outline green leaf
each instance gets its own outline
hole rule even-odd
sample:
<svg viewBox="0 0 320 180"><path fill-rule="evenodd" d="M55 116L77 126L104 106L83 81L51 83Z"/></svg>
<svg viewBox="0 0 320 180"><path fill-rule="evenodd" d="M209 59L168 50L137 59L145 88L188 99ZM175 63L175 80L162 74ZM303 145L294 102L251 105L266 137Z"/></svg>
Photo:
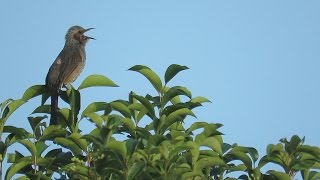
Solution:
<svg viewBox="0 0 320 180"><path fill-rule="evenodd" d="M169 152L169 159L172 160L177 156L179 156L181 152L186 151L190 149L198 148L198 146L193 145L195 144L189 144L185 143L180 145L179 145L174 148L174 149Z"/></svg>
<svg viewBox="0 0 320 180"><path fill-rule="evenodd" d="M309 173L310 180L316 180L320 179L320 172L312 171Z"/></svg>
<svg viewBox="0 0 320 180"><path fill-rule="evenodd" d="M52 105L47 104L49 105L41 105L36 108L31 114L42 113L50 114L51 106Z"/></svg>
<svg viewBox="0 0 320 180"><path fill-rule="evenodd" d="M144 139L148 139L152 134L144 128L138 127L137 125L136 129L138 136L139 137Z"/></svg>
<svg viewBox="0 0 320 180"><path fill-rule="evenodd" d="M81 134L79 133L73 133L67 138L71 140L77 145L85 152L87 152L87 149L88 145L85 139L83 139Z"/></svg>
<svg viewBox="0 0 320 180"><path fill-rule="evenodd" d="M81 118L85 117L86 114L92 113L105 110L110 106L110 104L105 102L94 102L90 104L89 104L82 113Z"/></svg>
<svg viewBox="0 0 320 180"><path fill-rule="evenodd" d="M44 141L47 140L52 140L57 137L64 137L66 136L68 132L65 128L61 128L61 126L59 125L52 125L44 129L44 131L42 137L39 139Z"/></svg>
<svg viewBox="0 0 320 180"><path fill-rule="evenodd" d="M171 64L167 69L165 73L165 84L167 84L175 75L181 71L188 69L190 69L186 66L182 66L177 64Z"/></svg>
<svg viewBox="0 0 320 180"><path fill-rule="evenodd" d="M198 160L200 153L199 147L196 143L192 141L189 141L186 143L185 144L192 149L190 149L191 159L192 165L194 165Z"/></svg>
<svg viewBox="0 0 320 180"><path fill-rule="evenodd" d="M23 138L31 137L33 135L27 131L23 128L18 128L14 126L4 126L3 132L8 133L12 133L19 136Z"/></svg>
<svg viewBox="0 0 320 180"><path fill-rule="evenodd" d="M73 114L74 115L72 111L69 109L67 108L63 108L58 111L58 112L61 118L58 118L58 124L60 124L64 126L64 125L68 125L68 128L69 126L72 130L74 126L73 123L74 123L73 119L74 120Z"/></svg>
<svg viewBox="0 0 320 180"><path fill-rule="evenodd" d="M231 172L229 173L239 171L245 172L247 169L247 168L244 164L240 164L238 165L230 166L228 170L228 172Z"/></svg>
<svg viewBox="0 0 320 180"><path fill-rule="evenodd" d="M291 180L290 176L285 173L272 170L268 171L267 173L276 178L280 180Z"/></svg>
<svg viewBox="0 0 320 180"><path fill-rule="evenodd" d="M222 133L216 130L222 126L222 124L216 123L218 124L210 123L210 124L206 122L196 122L194 123L190 126L190 128L185 132L189 134L190 133L195 130L199 129L200 128L204 128L204 132L206 135L207 136L222 135Z"/></svg>
<svg viewBox="0 0 320 180"><path fill-rule="evenodd" d="M155 146L159 146L160 144L161 143L166 140L168 139L165 137L165 136L157 134L151 136L149 136L148 143Z"/></svg>
<svg viewBox="0 0 320 180"><path fill-rule="evenodd" d="M68 94L70 105L71 110L72 114L72 120L71 118L72 122L71 125L72 125L71 129L73 129L75 126L77 122L76 123L77 117L78 113L79 114L81 102L80 97L81 99L80 94L80 92L72 87L73 88L68 89Z"/></svg>
<svg viewBox="0 0 320 180"><path fill-rule="evenodd" d="M143 170L145 166L145 163L143 161L139 161L139 162L134 163L130 168L128 171L128 180L132 180L136 179L136 178Z"/></svg>
<svg viewBox="0 0 320 180"><path fill-rule="evenodd" d="M157 74L148 67L141 65L138 65L134 66L127 70L135 71L140 73L145 76L154 87L157 91L159 94L162 90L162 84L161 80Z"/></svg>
<svg viewBox="0 0 320 180"><path fill-rule="evenodd" d="M114 142L111 142L107 144L107 148L108 148L114 151L114 152L119 154L120 156L121 154L122 160L125 160L127 153L126 143L124 142L112 141Z"/></svg>
<svg viewBox="0 0 320 180"><path fill-rule="evenodd" d="M239 146L237 146L233 148L230 152L238 151L241 152L245 153L250 155L250 157L254 163L255 162L257 161L259 157L258 152L255 148L249 147Z"/></svg>
<svg viewBox="0 0 320 180"><path fill-rule="evenodd" d="M204 133L203 133L196 135L195 142L200 146L205 146L210 148L219 154L222 155L222 142L217 136L209 137L205 136Z"/></svg>
<svg viewBox="0 0 320 180"><path fill-rule="evenodd" d="M126 142L127 156L129 159L131 156L136 150L138 142L138 140L134 139L128 139L124 142Z"/></svg>
<svg viewBox="0 0 320 180"><path fill-rule="evenodd" d="M133 95L133 97L139 101L147 110L152 117L156 116L155 115L155 112L154 107L149 101L149 100L142 96L137 95Z"/></svg>
<svg viewBox="0 0 320 180"><path fill-rule="evenodd" d="M113 109L119 112L125 117L130 118L131 116L130 110L129 109L125 104L119 101L114 101L110 103L112 107L112 109Z"/></svg>
<svg viewBox="0 0 320 180"><path fill-rule="evenodd" d="M191 99L190 102L197 103L199 103L212 102L206 98L201 96L197 96L197 97Z"/></svg>
<svg viewBox="0 0 320 180"><path fill-rule="evenodd" d="M47 87L44 85L36 85L29 87L24 93L22 99L22 100L27 101L30 99L32 99L34 97L38 96L47 92Z"/></svg>
<svg viewBox="0 0 320 180"><path fill-rule="evenodd" d="M206 157L208 158L203 158L199 160L195 163L194 169L198 171L201 171L203 168L217 166L226 166L225 162L220 158L218 157Z"/></svg>
<svg viewBox="0 0 320 180"><path fill-rule="evenodd" d="M32 164L32 160L29 158L23 158L25 159L21 160L17 163L12 164L8 169L6 173L5 178L7 180L12 179L13 176L17 173L23 168L27 166Z"/></svg>
<svg viewBox="0 0 320 180"><path fill-rule="evenodd" d="M7 163L15 163L19 161L21 159L25 157L20 153L21 152L15 151L15 153L8 153L7 156Z"/></svg>
<svg viewBox="0 0 320 180"><path fill-rule="evenodd" d="M19 99L17 100L13 100L8 104L7 105L4 109L2 113L2 119L5 120L18 108L26 102L27 101L22 100L24 99Z"/></svg>
<svg viewBox="0 0 320 180"><path fill-rule="evenodd" d="M29 151L32 155L32 156L36 156L37 154L37 149L35 145L35 144L28 140L20 140L19 143L25 146Z"/></svg>
<svg viewBox="0 0 320 180"><path fill-rule="evenodd" d="M134 133L135 127L135 125L132 119L128 118L123 118L121 121L123 122L123 126L127 128L129 130L131 135L134 135L132 134L131 133Z"/></svg>
<svg viewBox="0 0 320 180"><path fill-rule="evenodd" d="M0 114L2 118L3 116L2 114L4 110L7 106L8 105L14 100L12 99L7 99L1 103L0 106Z"/></svg>
<svg viewBox="0 0 320 180"><path fill-rule="evenodd" d="M192 94L191 93L187 88L179 86L175 86L169 89L169 90L165 92L161 102L161 106L163 107L170 101L175 97L180 95L184 95L190 98L191 98Z"/></svg>
<svg viewBox="0 0 320 180"><path fill-rule="evenodd" d="M280 142L284 143L285 145L285 150L290 154L294 153L299 145L300 145L302 141L297 135L293 135L295 136L292 136L291 140L289 141L285 138L280 140Z"/></svg>
<svg viewBox="0 0 320 180"><path fill-rule="evenodd" d="M77 155L81 155L82 153L82 149L76 144L71 140L66 138L60 137L56 137L54 140L54 142L70 150L75 154Z"/></svg>
<svg viewBox="0 0 320 180"><path fill-rule="evenodd" d="M118 87L112 80L102 75L101 75L93 74L95 75L91 75L86 78L85 79L78 88L78 90L84 89L89 87L100 86L114 87Z"/></svg>
<svg viewBox="0 0 320 180"><path fill-rule="evenodd" d="M258 157L257 151L253 148L251 149L246 147L236 146L228 152L225 156L227 159L232 160L239 160L243 162L249 170L253 168L252 164L253 165L252 161L256 161ZM252 154L251 158L247 155L248 152L251 156Z"/></svg>
<svg viewBox="0 0 320 180"><path fill-rule="evenodd" d="M185 116L190 115L194 117L196 117L192 111L190 109L186 108L182 108L182 109L177 110L172 113L169 114L166 118L164 125L162 127L160 132L164 132L169 127L176 122L178 122L182 121Z"/></svg>
<svg viewBox="0 0 320 180"><path fill-rule="evenodd" d="M88 173L89 169L89 168L84 165L76 163L70 163L63 167L63 168L68 169L73 169L75 170L73 171L77 173L73 173L68 174L68 176L70 175L69 179L88 179L89 171Z"/></svg>
<svg viewBox="0 0 320 180"><path fill-rule="evenodd" d="M89 118L89 120L95 123L98 128L99 126L99 129L102 125L104 121L102 117L96 113L87 113L83 116Z"/></svg>
<svg viewBox="0 0 320 180"><path fill-rule="evenodd" d="M36 150L37 153L36 156L38 157L42 156L40 155L49 147L42 141L38 141L38 143L37 141L35 145L36 147L37 152Z"/></svg>
<svg viewBox="0 0 320 180"><path fill-rule="evenodd" d="M200 171L194 171L190 172L187 172L183 174L182 175L181 179L183 180L198 179L202 179L200 178L202 174L202 172ZM198 178L195 178L196 177Z"/></svg>
<svg viewBox="0 0 320 180"><path fill-rule="evenodd" d="M296 151L298 152L302 152L310 154L316 157L320 157L320 148L315 146L303 145L302 145L298 147Z"/></svg>
<svg viewBox="0 0 320 180"><path fill-rule="evenodd" d="M3 161L4 156L5 158L5 153L8 147L4 142L0 141L0 157L1 155L0 161Z"/></svg>
<svg viewBox="0 0 320 180"><path fill-rule="evenodd" d="M87 134L82 137L82 138L86 140L88 143L89 141L89 145L91 142L94 146L101 147L102 147L103 141L102 143L101 139L95 136L90 134Z"/></svg>
<svg viewBox="0 0 320 180"><path fill-rule="evenodd" d="M42 120L47 118L46 114L45 116L32 117L28 117L28 119L29 123L32 128L32 129L34 132L35 133L37 131L36 128L40 128L38 127L42 125L40 124L45 124L45 122L43 122L41 123Z"/></svg>

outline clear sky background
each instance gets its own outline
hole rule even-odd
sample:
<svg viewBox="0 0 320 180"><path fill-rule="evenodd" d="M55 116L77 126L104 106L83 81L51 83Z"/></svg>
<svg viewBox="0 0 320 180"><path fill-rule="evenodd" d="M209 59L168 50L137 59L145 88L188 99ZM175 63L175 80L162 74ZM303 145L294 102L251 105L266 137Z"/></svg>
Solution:
<svg viewBox="0 0 320 180"><path fill-rule="evenodd" d="M166 68L173 63L189 66L190 70L182 72L169 84L186 86L193 92L193 96L205 96L213 102L195 110L200 121L225 124L221 131L225 133L224 142L256 147L259 151L261 156L265 155L265 147L271 143L278 143L278 139L294 135L305 136L307 144L320 146L319 136L320 128L320 22L320 1L312 0L308 1L278 0L262 1L194 1L188 0L166 1L73 1L41 1L0 1L0 32L1 36L0 53L1 102L8 98L20 98L25 90L32 85L43 84L48 69L64 45L64 37L68 28L73 25L80 25L87 28L92 27L97 28L87 33L98 40L87 43L87 63L83 72L73 85L77 87L85 77L91 74L102 74L114 80L120 88L95 88L82 90L82 104L84 108L91 101L110 101L121 98L125 100L131 90L141 94L155 93L154 89L142 75L126 70L136 64L142 64L148 66L163 77ZM28 127L26 116L40 104L40 99L35 99L18 110L8 123L23 127ZM189 126L196 119L190 119L186 122Z"/></svg>

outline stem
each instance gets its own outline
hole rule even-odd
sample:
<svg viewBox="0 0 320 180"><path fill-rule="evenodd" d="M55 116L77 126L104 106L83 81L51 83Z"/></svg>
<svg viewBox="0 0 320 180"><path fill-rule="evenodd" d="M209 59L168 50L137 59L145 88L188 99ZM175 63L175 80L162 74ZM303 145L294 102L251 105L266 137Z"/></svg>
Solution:
<svg viewBox="0 0 320 180"><path fill-rule="evenodd" d="M34 174L38 173L37 172L37 161L36 156L33 156L33 162L34 170Z"/></svg>
<svg viewBox="0 0 320 180"><path fill-rule="evenodd" d="M2 179L2 163L3 161L1 159L0 164L0 179Z"/></svg>

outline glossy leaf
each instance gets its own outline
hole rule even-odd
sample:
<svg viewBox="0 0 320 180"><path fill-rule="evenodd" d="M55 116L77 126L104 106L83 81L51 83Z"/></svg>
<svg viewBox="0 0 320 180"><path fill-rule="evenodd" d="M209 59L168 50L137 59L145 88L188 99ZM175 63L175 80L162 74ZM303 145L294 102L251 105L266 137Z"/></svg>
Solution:
<svg viewBox="0 0 320 180"><path fill-rule="evenodd" d="M102 117L96 113L87 113L83 116L89 119L89 120L93 122L98 126L96 127L101 127L104 121Z"/></svg>
<svg viewBox="0 0 320 180"><path fill-rule="evenodd" d="M126 145L127 153L127 157L130 158L130 157L136 150L138 144L138 140L134 139L129 139L125 141Z"/></svg>
<svg viewBox="0 0 320 180"><path fill-rule="evenodd" d="M112 102L110 103L112 108L113 109L119 112L125 117L130 118L131 116L130 110L129 109L126 105L121 102L117 101Z"/></svg>
<svg viewBox="0 0 320 180"><path fill-rule="evenodd" d="M174 159L177 155L178 156L181 152L186 151L190 149L196 149L199 147L194 145L194 144L189 143L185 143L175 147L174 149L169 152L169 156L170 160Z"/></svg>
<svg viewBox="0 0 320 180"><path fill-rule="evenodd" d="M81 118L85 117L86 114L92 113L105 110L106 109L110 106L110 104L105 102L94 102L90 104L89 104L82 113Z"/></svg>
<svg viewBox="0 0 320 180"><path fill-rule="evenodd" d="M25 157L20 153L21 152L15 151L15 153L8 153L7 160L8 163L15 163L19 161L21 159Z"/></svg>
<svg viewBox="0 0 320 180"><path fill-rule="evenodd" d="M206 98L201 96L197 96L197 97L191 99L190 102L197 103L199 103L212 102Z"/></svg>
<svg viewBox="0 0 320 180"><path fill-rule="evenodd" d="M68 135L68 139L72 140L75 144L79 146L81 149L82 150L86 152L87 150L88 145L86 141L87 140L82 139L82 135L79 133L72 133L69 137Z"/></svg>
<svg viewBox="0 0 320 180"><path fill-rule="evenodd" d="M145 166L145 163L142 161L138 161L140 162L133 163L133 164L128 171L128 180L132 180L136 179L136 178L143 170Z"/></svg>
<svg viewBox="0 0 320 180"><path fill-rule="evenodd" d="M0 141L0 155L1 159L0 160L3 161L3 157L5 157L5 154L4 154L6 151L8 147L4 142Z"/></svg>
<svg viewBox="0 0 320 180"><path fill-rule="evenodd" d="M217 137L208 137L206 136L202 133L196 136L195 142L200 146L205 146L210 148L219 154L222 155L222 144L221 140Z"/></svg>
<svg viewBox="0 0 320 180"><path fill-rule="evenodd" d="M127 70L129 70L138 72L143 75L144 75L159 93L162 91L162 84L161 80L157 74L148 67L146 66L141 65L137 65L135 66L134 66Z"/></svg>
<svg viewBox="0 0 320 180"><path fill-rule="evenodd" d="M38 157L42 156L41 155L49 146L46 145L45 142L41 141L39 141L35 143L36 151L38 153L34 154Z"/></svg>
<svg viewBox="0 0 320 180"><path fill-rule="evenodd" d="M95 136L90 134L85 134L87 135L82 136L82 139L84 139L89 143L87 144L91 144L91 142L94 146L98 147L102 147L103 145L103 143L100 138L99 138Z"/></svg>
<svg viewBox="0 0 320 180"><path fill-rule="evenodd" d="M3 132L8 133L12 133L16 135L18 135L23 138L31 137L33 135L27 131L23 128L18 128L14 126L4 126Z"/></svg>
<svg viewBox="0 0 320 180"><path fill-rule="evenodd" d="M268 171L267 173L276 178L280 180L291 180L290 176L285 173L271 170L272 171Z"/></svg>
<svg viewBox="0 0 320 180"><path fill-rule="evenodd" d="M190 147L190 150L189 151L191 155L191 160L193 166L198 160L200 154L200 150L198 145L194 142L193 141L189 141L185 144Z"/></svg>
<svg viewBox="0 0 320 180"><path fill-rule="evenodd" d="M186 66L182 66L177 64L171 64L167 69L165 73L165 84L166 84L177 74L181 71L188 69L190 69Z"/></svg>
<svg viewBox="0 0 320 180"><path fill-rule="evenodd" d="M78 88L78 90L84 89L90 87L101 86L114 87L118 87L112 80L102 75L100 75L94 74L89 76L84 79Z"/></svg>
<svg viewBox="0 0 320 180"><path fill-rule="evenodd" d="M185 116L189 115L195 117L194 113L189 109L187 108L183 108L181 109L180 109L176 111L175 111L167 116L164 124L162 127L162 132L166 130L167 128L173 124L173 123L182 121Z"/></svg>
<svg viewBox="0 0 320 180"><path fill-rule="evenodd" d="M227 155L225 155L226 158L232 161L235 160L239 160L243 162L246 166L248 168L252 168L252 162L250 157L245 153L240 150L236 149L232 149Z"/></svg>
<svg viewBox="0 0 320 180"><path fill-rule="evenodd" d="M223 135L222 133L217 130L217 129L221 127L222 125L218 123L217 124L211 123L210 124L206 122L195 122L195 124L194 122L186 132L188 133L192 133L191 132L201 128L204 128L204 131L205 135L209 137L210 136L219 135Z"/></svg>
<svg viewBox="0 0 320 180"><path fill-rule="evenodd" d="M225 162L220 158L216 157L206 157L208 158L203 158L199 160L195 163L194 169L199 171L203 169L203 168L215 166L226 166Z"/></svg>
<svg viewBox="0 0 320 180"><path fill-rule="evenodd" d="M33 131L35 132L37 128L37 127L41 126L41 121L47 118L46 114L45 116L32 117L28 117L28 119L29 123L32 128ZM45 126L45 122L43 122L43 126Z"/></svg>
<svg viewBox="0 0 320 180"><path fill-rule="evenodd" d="M48 127L44 129L44 130L43 134L40 140L52 140L57 137L65 137L67 135L68 131L65 129L60 127L62 126L59 125L52 125Z"/></svg>
<svg viewBox="0 0 320 180"><path fill-rule="evenodd" d="M119 156L120 154L123 160L125 159L127 154L126 143L124 142L112 141L114 142L111 142L107 144L107 148L111 149L112 150L116 153L119 153Z"/></svg>
<svg viewBox="0 0 320 180"><path fill-rule="evenodd" d="M320 147L313 146L307 145L303 145L299 146L296 150L297 152L301 152L308 153L316 157L319 157L320 159Z"/></svg>
<svg viewBox="0 0 320 180"><path fill-rule="evenodd" d="M144 105L144 106L150 114L150 115L154 117L155 115L155 111L153 105L144 97L138 95L134 95L132 96L140 102L140 103Z"/></svg>
<svg viewBox="0 0 320 180"><path fill-rule="evenodd" d="M12 99L7 99L1 103L0 106L0 114L2 118L3 116L2 114L4 110L7 106L8 105L14 100Z"/></svg>
<svg viewBox="0 0 320 180"><path fill-rule="evenodd" d="M123 118L122 121L124 126L128 128L128 130L132 133L134 133L135 127L135 125L133 121L132 120L132 119L127 118Z"/></svg>
<svg viewBox="0 0 320 180"><path fill-rule="evenodd" d="M170 101L175 97L180 95L184 95L190 98L192 97L191 93L187 88L179 86L175 86L169 89L165 92L161 102L161 106L163 107Z"/></svg>
<svg viewBox="0 0 320 180"><path fill-rule="evenodd" d="M82 149L75 143L71 140L66 138L60 137L56 137L53 141L58 144L65 148L69 149L70 150L75 154L77 155L81 155L82 153Z"/></svg>
<svg viewBox="0 0 320 180"><path fill-rule="evenodd" d="M301 172L302 176L304 180L316 180L320 179L320 172L312 171L311 172L308 168L308 170L305 170Z"/></svg>
<svg viewBox="0 0 320 180"><path fill-rule="evenodd" d="M51 109L51 105L41 105L37 107L31 114L42 113L50 114Z"/></svg>
<svg viewBox="0 0 320 180"><path fill-rule="evenodd" d="M79 114L81 102L80 97L81 99L80 94L80 92L79 91L72 88L68 90L68 96L71 109L72 114L72 118L68 120L72 120L73 121L69 124L73 125L71 126L72 130L75 126L77 122L76 123L77 117L78 113Z"/></svg>
<svg viewBox="0 0 320 180"><path fill-rule="evenodd" d="M197 179L201 179L202 173L201 171L193 171L191 172L187 172L183 174L181 178L182 180ZM195 178L196 177L198 178Z"/></svg>
<svg viewBox="0 0 320 180"><path fill-rule="evenodd" d="M2 113L2 116L3 120L7 119L14 111L26 102L26 101L23 100L23 99L19 99L17 100L13 100L9 103L7 105L4 109Z"/></svg>
<svg viewBox="0 0 320 180"><path fill-rule="evenodd" d="M29 87L24 93L22 99L22 100L27 101L30 99L32 99L34 97L41 95L46 92L47 92L47 87L44 85L36 85Z"/></svg>
<svg viewBox="0 0 320 180"><path fill-rule="evenodd" d="M32 159L28 158L24 158L22 159L18 162L11 165L8 169L6 173L5 178L7 180L12 179L13 176L17 173L23 168L27 166L32 164Z"/></svg>

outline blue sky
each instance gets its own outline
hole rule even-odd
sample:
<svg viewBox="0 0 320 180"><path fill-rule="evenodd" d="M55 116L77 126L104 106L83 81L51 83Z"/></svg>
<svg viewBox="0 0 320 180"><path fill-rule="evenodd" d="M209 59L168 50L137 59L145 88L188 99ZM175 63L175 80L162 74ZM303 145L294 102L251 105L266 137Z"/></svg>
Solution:
<svg viewBox="0 0 320 180"><path fill-rule="evenodd" d="M174 63L188 66L190 70L182 72L169 85L187 86L194 96L205 96L213 102L195 111L199 120L224 124L224 142L256 147L259 151L261 156L265 154L265 148L270 143L277 143L280 138L289 137L295 134L306 137L306 143L319 146L320 108L320 38L319 34L320 30L320 1L313 0L307 1L275 1L190 1L106 1L102 2L84 1L60 1L51 2L37 1L0 1L1 40L0 51L1 102L8 98L20 98L28 87L35 84L43 84L48 69L64 45L64 36L68 28L73 25L97 28L87 33L98 40L87 43L87 63L83 72L73 85L77 87L85 77L91 74L102 74L114 80L121 87L117 88L95 88L82 91L83 108L91 101L111 101L119 98L125 99L131 90L141 94L156 93L145 79L139 74L125 70L136 64L142 64L148 66L162 76L167 66ZM28 125L26 117L40 102L37 98L19 109L8 123L24 127ZM190 123L196 119L190 119L186 125Z"/></svg>

